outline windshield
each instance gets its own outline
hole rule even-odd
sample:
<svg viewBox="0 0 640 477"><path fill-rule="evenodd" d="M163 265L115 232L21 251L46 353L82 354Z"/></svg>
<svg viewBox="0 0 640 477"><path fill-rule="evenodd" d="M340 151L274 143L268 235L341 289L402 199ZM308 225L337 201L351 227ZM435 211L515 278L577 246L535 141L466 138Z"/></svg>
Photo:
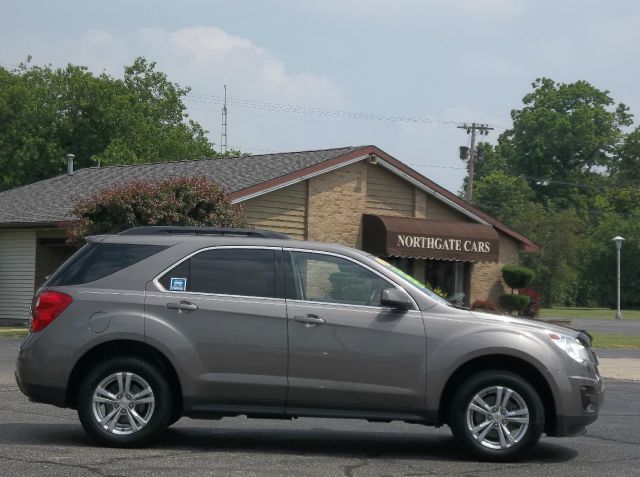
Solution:
<svg viewBox="0 0 640 477"><path fill-rule="evenodd" d="M395 274L399 276L409 282L431 298L436 301L443 304L450 305L452 304L445 299L431 290L426 286L426 285L410 275L399 269L382 259L377 257L374 257L376 261Z"/></svg>

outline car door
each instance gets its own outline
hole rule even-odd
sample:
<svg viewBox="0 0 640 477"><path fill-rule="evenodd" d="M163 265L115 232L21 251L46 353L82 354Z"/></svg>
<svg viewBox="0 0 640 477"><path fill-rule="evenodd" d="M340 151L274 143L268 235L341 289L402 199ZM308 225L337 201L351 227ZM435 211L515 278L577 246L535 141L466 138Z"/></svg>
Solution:
<svg viewBox="0 0 640 477"><path fill-rule="evenodd" d="M313 251L291 250L284 253L287 290L287 312L289 319L289 388L286 410L288 414L324 415L328 413L350 413L362 416L383 415L409 419L421 416L424 411L426 368L426 341L423 321L419 310L399 310L380 306L380 291L396 286L373 270L347 257Z"/></svg>
<svg viewBox="0 0 640 477"><path fill-rule="evenodd" d="M146 316L146 334L149 344L166 348L180 368L178 372L183 386L185 405L188 413L207 412L231 413L235 411L283 414L287 387L287 325L286 306L283 293L282 253L280 248L248 247L217 247L199 251L183 260L163 274L147 287L145 312Z"/></svg>

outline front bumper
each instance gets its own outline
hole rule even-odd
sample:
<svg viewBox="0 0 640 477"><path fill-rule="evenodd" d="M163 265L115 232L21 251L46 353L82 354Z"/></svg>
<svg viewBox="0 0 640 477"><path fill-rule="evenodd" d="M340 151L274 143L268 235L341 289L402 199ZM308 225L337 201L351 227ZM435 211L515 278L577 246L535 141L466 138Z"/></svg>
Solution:
<svg viewBox="0 0 640 477"><path fill-rule="evenodd" d="M562 396L561 403L561 408L556 410L555 422L548 422L547 435L560 437L584 434L587 426L597 420L599 412L604 400L605 388L595 364L590 364L586 369L587 376L581 375L556 374L556 378L562 376L560 388Z"/></svg>

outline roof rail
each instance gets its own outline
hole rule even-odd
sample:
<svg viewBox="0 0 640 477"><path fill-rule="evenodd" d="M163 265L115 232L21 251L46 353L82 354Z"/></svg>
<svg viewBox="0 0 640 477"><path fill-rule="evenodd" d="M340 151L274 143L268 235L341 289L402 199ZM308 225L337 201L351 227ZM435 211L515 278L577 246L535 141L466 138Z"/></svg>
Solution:
<svg viewBox="0 0 640 477"><path fill-rule="evenodd" d="M224 236L231 236L259 238L289 239L289 237L285 234L272 231L259 229L237 228L202 227L192 226L144 226L128 229L119 233L118 235L201 235Z"/></svg>

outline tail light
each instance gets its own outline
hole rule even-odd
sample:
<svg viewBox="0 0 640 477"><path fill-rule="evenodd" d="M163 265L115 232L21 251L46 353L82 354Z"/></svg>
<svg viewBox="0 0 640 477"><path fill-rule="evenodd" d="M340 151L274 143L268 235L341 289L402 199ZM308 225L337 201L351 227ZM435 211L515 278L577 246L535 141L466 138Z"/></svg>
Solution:
<svg viewBox="0 0 640 477"><path fill-rule="evenodd" d="M53 291L44 291L37 296L32 309L30 331L33 333L40 331L45 328L70 305L72 301L72 297L64 293Z"/></svg>

